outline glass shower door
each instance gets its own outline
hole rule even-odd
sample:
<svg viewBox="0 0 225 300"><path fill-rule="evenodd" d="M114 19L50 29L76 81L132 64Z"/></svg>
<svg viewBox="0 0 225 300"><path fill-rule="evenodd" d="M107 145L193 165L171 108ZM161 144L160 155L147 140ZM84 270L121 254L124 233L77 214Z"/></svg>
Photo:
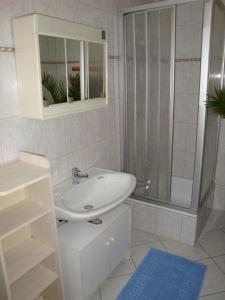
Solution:
<svg viewBox="0 0 225 300"><path fill-rule="evenodd" d="M138 183L135 193L146 198L159 201L170 202L171 171L172 149L173 107L174 61L173 57L174 53L174 7L169 7L140 13L126 14L125 21L126 47L125 46L126 66L126 145L125 156L126 166L126 171L135 175Z"/></svg>
<svg viewBox="0 0 225 300"><path fill-rule="evenodd" d="M209 73L208 86L208 95L215 96L215 88L220 89L223 83L224 53L225 22L225 16L223 11L215 2L214 10L214 14L212 26L211 50L210 57ZM215 170L216 166L217 149L219 128L219 117L211 111L209 109L207 112L205 127L206 125L205 134L204 151L203 155L202 176L200 198L199 204L202 205L207 196L211 189L214 183Z"/></svg>

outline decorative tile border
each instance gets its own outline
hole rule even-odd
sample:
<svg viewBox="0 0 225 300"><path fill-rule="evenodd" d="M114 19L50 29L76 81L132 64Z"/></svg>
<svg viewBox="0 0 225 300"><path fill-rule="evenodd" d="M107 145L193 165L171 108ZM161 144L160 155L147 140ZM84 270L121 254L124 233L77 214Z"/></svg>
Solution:
<svg viewBox="0 0 225 300"><path fill-rule="evenodd" d="M174 61L179 62L200 62L201 60L201 58L180 58L179 60L179 58Z"/></svg>
<svg viewBox="0 0 225 300"><path fill-rule="evenodd" d="M15 48L13 47L0 47L0 53L14 53L15 52Z"/></svg>
<svg viewBox="0 0 225 300"><path fill-rule="evenodd" d="M116 60L119 60L120 59L119 55L110 55L109 54L108 59Z"/></svg>

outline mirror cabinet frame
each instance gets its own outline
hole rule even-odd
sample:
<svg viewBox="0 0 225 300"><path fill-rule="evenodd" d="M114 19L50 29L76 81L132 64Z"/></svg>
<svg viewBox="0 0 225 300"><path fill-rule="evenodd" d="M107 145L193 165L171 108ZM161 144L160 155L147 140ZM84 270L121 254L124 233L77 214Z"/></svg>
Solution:
<svg viewBox="0 0 225 300"><path fill-rule="evenodd" d="M38 14L32 14L24 16L18 17L13 20L13 27L15 47L18 86L21 105L21 112L23 117L42 120L100 108L105 107L108 103L108 54L107 43L104 30L102 29L89 26L65 20ZM100 98L86 99L85 95L85 81L88 81L86 73L84 69L83 59L83 53L81 53L80 78L81 94L81 100L72 102L68 101L64 103L52 104L48 106L44 106L43 99L43 92L41 66L39 38L40 34L42 36L57 37L70 40L79 40L83 46L89 42L102 44L104 51L103 68L104 94L104 98ZM68 90L68 86L65 88Z"/></svg>

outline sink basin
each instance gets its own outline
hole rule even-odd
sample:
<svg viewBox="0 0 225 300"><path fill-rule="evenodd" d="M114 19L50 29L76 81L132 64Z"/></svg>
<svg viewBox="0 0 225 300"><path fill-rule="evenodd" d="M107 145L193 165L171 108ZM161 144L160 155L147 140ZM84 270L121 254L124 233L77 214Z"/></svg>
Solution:
<svg viewBox="0 0 225 300"><path fill-rule="evenodd" d="M73 184L71 179L55 187L54 192L54 198L56 214L58 218L69 220L80 221L92 220L117 206L127 199L134 189L136 184L136 179L133 175L119 172L112 172L105 170L94 168L87 171L89 178L81 180L79 184Z"/></svg>

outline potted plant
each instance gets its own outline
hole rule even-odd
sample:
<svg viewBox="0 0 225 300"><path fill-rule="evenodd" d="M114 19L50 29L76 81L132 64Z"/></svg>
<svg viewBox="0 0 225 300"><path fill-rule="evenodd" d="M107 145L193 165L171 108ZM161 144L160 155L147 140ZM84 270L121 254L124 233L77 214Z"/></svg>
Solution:
<svg viewBox="0 0 225 300"><path fill-rule="evenodd" d="M208 95L208 101L206 102L206 106L207 108L223 118L225 118L225 89L224 87L220 89L216 89L215 87L215 95L213 96Z"/></svg>

